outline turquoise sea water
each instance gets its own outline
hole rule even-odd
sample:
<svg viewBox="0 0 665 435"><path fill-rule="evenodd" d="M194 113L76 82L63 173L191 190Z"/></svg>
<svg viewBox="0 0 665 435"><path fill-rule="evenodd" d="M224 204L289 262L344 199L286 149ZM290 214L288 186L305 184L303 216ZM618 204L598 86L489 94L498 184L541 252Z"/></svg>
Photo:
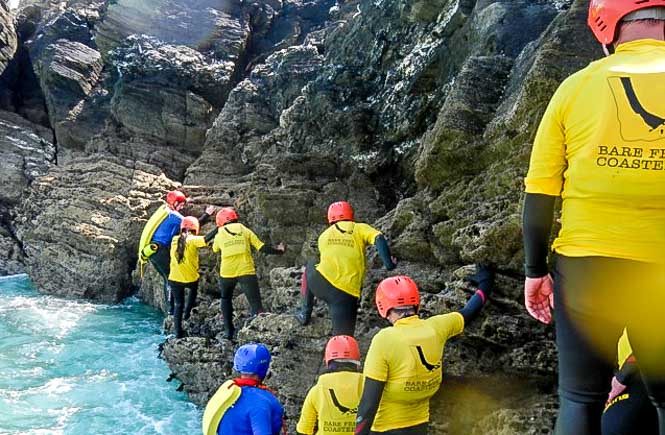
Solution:
<svg viewBox="0 0 665 435"><path fill-rule="evenodd" d="M33 289L24 275L0 279L0 434L179 434L200 433L201 411L187 401L186 395L175 391L178 382L166 383L169 371L164 361L158 358L158 345L165 339L161 333L161 317L158 312L132 299L123 305L101 305L40 295Z"/></svg>

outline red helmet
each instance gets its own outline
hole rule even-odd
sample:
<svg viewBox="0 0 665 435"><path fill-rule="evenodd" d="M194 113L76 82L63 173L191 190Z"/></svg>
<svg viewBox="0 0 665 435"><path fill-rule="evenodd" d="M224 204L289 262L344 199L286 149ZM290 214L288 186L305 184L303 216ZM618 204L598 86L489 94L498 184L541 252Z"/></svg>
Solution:
<svg viewBox="0 0 665 435"><path fill-rule="evenodd" d="M406 306L414 306L418 307L420 303L418 287L414 280L407 276L401 275L387 278L380 282L377 288L375 297L377 308L381 317L386 318L390 309Z"/></svg>
<svg viewBox="0 0 665 435"><path fill-rule="evenodd" d="M220 227L230 222L238 220L238 215L234 208L230 207L224 207L219 210L216 216L216 223L218 227Z"/></svg>
<svg viewBox="0 0 665 435"><path fill-rule="evenodd" d="M360 362L360 350L357 342L353 337L345 335L339 335L331 338L326 345L324 359L326 364L333 360L339 359L350 360Z"/></svg>
<svg viewBox="0 0 665 435"><path fill-rule="evenodd" d="M175 190L177 191L170 191L166 196L166 202L169 206L174 207L175 207L177 203L183 203L187 201L187 198L183 192L179 191Z"/></svg>
<svg viewBox="0 0 665 435"><path fill-rule="evenodd" d="M614 43L617 24L627 15L633 12L643 9L661 7L665 7L665 0L591 0L589 9L588 24L597 39L601 44L608 45ZM663 16L659 14L655 9L653 14L648 13L630 18L641 19L656 18L663 19Z"/></svg>
<svg viewBox="0 0 665 435"><path fill-rule="evenodd" d="M348 202L344 201L339 201L331 204L328 209L328 221L330 225L339 221L348 220L354 220L354 214L352 206Z"/></svg>
<svg viewBox="0 0 665 435"><path fill-rule="evenodd" d="M180 228L182 232L183 229L187 229L194 232L195 234L199 234L200 224L197 218L192 216L186 216L188 217L184 217L181 223Z"/></svg>

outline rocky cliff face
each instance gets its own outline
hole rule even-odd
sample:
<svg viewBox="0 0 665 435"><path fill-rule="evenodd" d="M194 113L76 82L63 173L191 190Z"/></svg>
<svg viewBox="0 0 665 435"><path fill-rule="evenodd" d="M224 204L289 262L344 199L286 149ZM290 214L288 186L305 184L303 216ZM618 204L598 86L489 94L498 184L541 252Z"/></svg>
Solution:
<svg viewBox="0 0 665 435"><path fill-rule="evenodd" d="M327 203L343 198L351 201L359 218L383 229L400 261L397 272L412 275L426 293L422 312L432 315L461 307L469 292L462 282L470 263L491 262L499 268L498 290L482 318L446 348L447 383L433 403L432 433L544 433L550 430L555 407L552 397L556 362L552 331L529 318L521 305L522 254L519 209L531 140L549 97L564 78L600 54L585 27L585 0L295 0L245 1L185 0L115 1L23 1L14 16L0 13L0 108L4 163L0 167L11 187L0 196L2 215L0 269L4 274L26 269L42 291L114 302L127 295L138 282L135 248L142 226L166 190L181 184L196 200L196 213L203 204L236 205L243 220L268 243L287 242L286 256L257 258L267 314L248 321L243 296L236 297L240 342L252 339L268 343L275 355L273 382L290 413L292 430L305 393L315 380L330 325L321 306L311 327L299 328L291 314L298 303L300 267L317 253L312 244L324 226ZM203 403L230 373L233 344L222 339L214 256L203 252L201 303L186 325L189 338L167 341L163 355L194 402ZM363 351L381 324L372 307L374 285L386 275L372 252L366 278L358 332ZM138 293L147 302L162 309L163 293L157 276L149 267Z"/></svg>

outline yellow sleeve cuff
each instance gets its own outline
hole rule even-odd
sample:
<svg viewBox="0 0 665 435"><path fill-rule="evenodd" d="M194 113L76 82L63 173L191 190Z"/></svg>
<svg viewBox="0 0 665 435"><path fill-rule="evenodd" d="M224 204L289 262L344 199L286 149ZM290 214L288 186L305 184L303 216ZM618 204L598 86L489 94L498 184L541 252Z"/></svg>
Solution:
<svg viewBox="0 0 665 435"><path fill-rule="evenodd" d="M543 194L553 196L560 196L562 189L563 185L563 181L559 178L525 178L525 192L528 193L539 194Z"/></svg>

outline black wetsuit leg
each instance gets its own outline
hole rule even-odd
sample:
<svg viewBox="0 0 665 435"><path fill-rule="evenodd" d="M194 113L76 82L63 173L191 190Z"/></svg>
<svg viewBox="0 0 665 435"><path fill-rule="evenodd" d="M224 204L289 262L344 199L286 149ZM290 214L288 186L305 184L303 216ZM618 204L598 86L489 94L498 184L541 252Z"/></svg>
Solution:
<svg viewBox="0 0 665 435"><path fill-rule="evenodd" d="M355 328L359 299L335 287L322 276L315 268L308 265L307 282L308 293L310 292L317 298L324 300L327 304L331 317L333 328L332 335L346 335L353 336L355 332Z"/></svg>
<svg viewBox="0 0 665 435"><path fill-rule="evenodd" d="M238 281L237 278L228 278L220 277L221 305L222 313L224 320L226 338L232 338L235 332L235 329L233 323L233 310L232 299L234 290Z"/></svg>
<svg viewBox="0 0 665 435"><path fill-rule="evenodd" d="M158 249L149 259L157 271L161 276L163 280L165 304L165 306L169 314L174 314L174 301L172 296L171 298L171 292L168 279L170 272L170 247L159 243L157 243Z"/></svg>
<svg viewBox="0 0 665 435"><path fill-rule="evenodd" d="M600 419L610 385L612 370L616 360L616 345L625 326L634 352L650 397L658 409L660 426L659 433L665 435L665 338L665 318L662 314L662 308L665 304L665 274L662 265L605 257L584 257L572 258L558 255L554 271L556 336L559 358L559 381L560 409L555 434L600 434Z"/></svg>
<svg viewBox="0 0 665 435"><path fill-rule="evenodd" d="M304 284L303 282L304 292L302 295L302 312L305 323L309 322L315 303L315 297L312 291L309 283L312 278L312 273L317 273L315 267L316 263L314 261L310 261L306 266L304 275L303 276Z"/></svg>
<svg viewBox="0 0 665 435"><path fill-rule="evenodd" d="M256 275L245 275L237 278L241 288L247 298L250 306L250 315L255 316L264 311L262 304L258 279Z"/></svg>
<svg viewBox="0 0 665 435"><path fill-rule="evenodd" d="M606 338L603 342L604 349L600 351L589 343L578 331L576 326L585 322L599 322L598 314L590 310L582 310L570 303L570 296L578 292L598 292L598 297L602 297L602 289L598 289L588 271L594 262L587 258L571 258L558 256L552 275L554 279L555 305L554 313L559 372L559 395L560 407L555 429L555 435L599 435L601 431L601 417L610 387L613 370L612 360L601 355L615 352L618 339L622 333L623 325L606 325Z"/></svg>
<svg viewBox="0 0 665 435"><path fill-rule="evenodd" d="M658 434L665 435L665 343L663 343L663 336L662 331L665 330L665 325L663 324L656 326L646 324L638 321L628 326L628 333L633 350L642 374L642 379L646 387L649 399L656 409L659 425L659 429ZM663 301L654 301L649 305L649 302L645 301L644 305L658 307L661 309L665 304ZM651 332L655 330L661 332L656 335Z"/></svg>
<svg viewBox="0 0 665 435"><path fill-rule="evenodd" d="M191 314L192 309L195 307L197 298L198 288L198 280L187 284L186 286L189 291L188 292L184 309L184 314L183 316L184 320L188 320Z"/></svg>
<svg viewBox="0 0 665 435"><path fill-rule="evenodd" d="M170 286L174 303L174 331L177 338L183 337L182 324L185 288L186 284L173 281L169 281Z"/></svg>
<svg viewBox="0 0 665 435"><path fill-rule="evenodd" d="M631 435L635 434L646 435L658 435L658 417L656 409L649 399L646 389L640 376L638 375L632 377L626 385L626 389L609 404L602 415L602 435Z"/></svg>
<svg viewBox="0 0 665 435"><path fill-rule="evenodd" d="M391 430L383 432L379 432L371 431L370 434L373 435L428 435L428 429L429 423L425 423L419 425L410 427Z"/></svg>

